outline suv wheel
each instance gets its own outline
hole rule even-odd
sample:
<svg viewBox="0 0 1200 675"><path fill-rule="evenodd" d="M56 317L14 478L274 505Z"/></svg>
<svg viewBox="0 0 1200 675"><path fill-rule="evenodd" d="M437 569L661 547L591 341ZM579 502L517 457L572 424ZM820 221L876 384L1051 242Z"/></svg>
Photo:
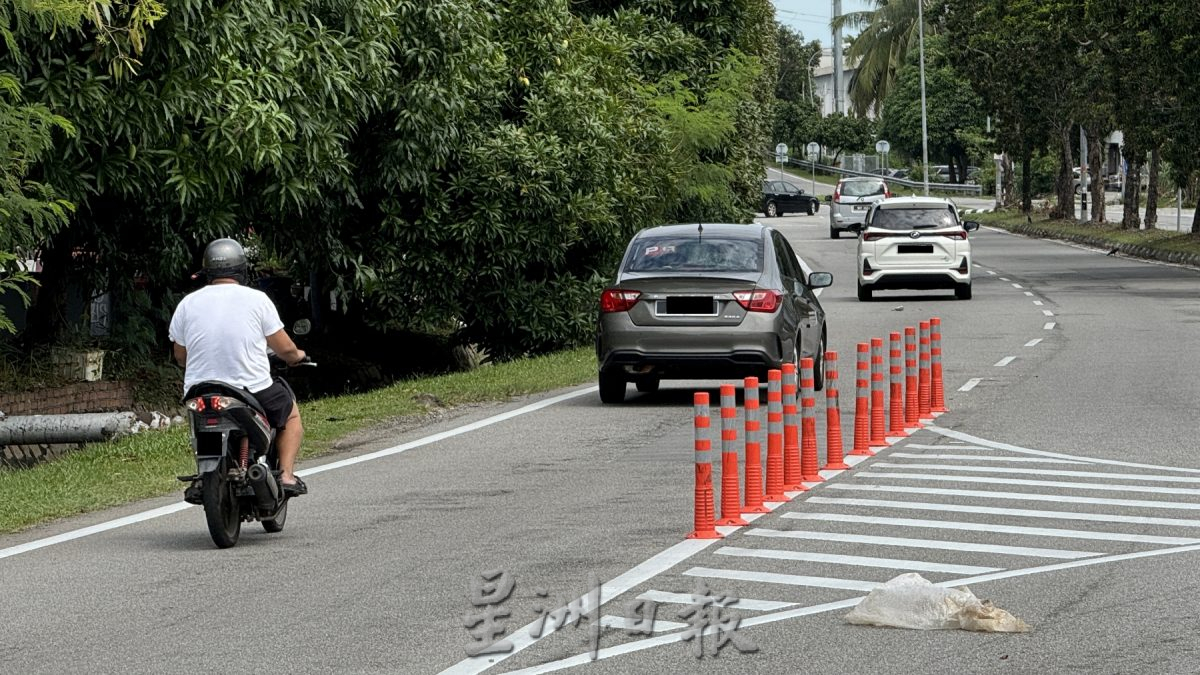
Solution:
<svg viewBox="0 0 1200 675"><path fill-rule="evenodd" d="M816 214L818 207L814 201L809 201L807 205L807 215L811 216Z"/></svg>
<svg viewBox="0 0 1200 675"><path fill-rule="evenodd" d="M837 228L831 227L829 233L830 231L830 239L840 239L840 235L841 231Z"/></svg>
<svg viewBox="0 0 1200 675"><path fill-rule="evenodd" d="M955 297L960 300L970 300L972 297L972 287L970 283L956 285L955 290Z"/></svg>
<svg viewBox="0 0 1200 675"><path fill-rule="evenodd" d="M764 214L768 217L775 217L779 215L776 203L773 201L769 201L764 208Z"/></svg>
<svg viewBox="0 0 1200 675"><path fill-rule="evenodd" d="M870 286L866 286L860 283L858 286L858 299L861 301L868 301L872 300L873 292L872 288Z"/></svg>
<svg viewBox="0 0 1200 675"><path fill-rule="evenodd" d="M618 373L607 371L601 371L599 374L599 388L600 398L603 403L610 404L620 403L624 401L626 390L626 382L623 376Z"/></svg>

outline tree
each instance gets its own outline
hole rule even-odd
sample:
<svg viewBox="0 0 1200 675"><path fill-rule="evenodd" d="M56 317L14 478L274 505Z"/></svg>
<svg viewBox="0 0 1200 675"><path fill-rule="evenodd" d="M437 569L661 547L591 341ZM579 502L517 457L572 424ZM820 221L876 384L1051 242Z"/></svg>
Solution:
<svg viewBox="0 0 1200 675"><path fill-rule="evenodd" d="M872 147L876 136L873 123L865 117L851 116L836 113L823 118L818 127L817 142L823 146L826 152L832 152L834 164L843 152L867 150Z"/></svg>
<svg viewBox="0 0 1200 675"><path fill-rule="evenodd" d="M845 58L857 66L849 84L849 97L853 110L860 115L883 113L883 104L896 85L899 73L917 44L919 35L918 29L919 1L925 3L925 33L927 37L940 31L939 24L931 23L929 10L935 4L933 0L873 0L876 9L849 13L835 18L832 24L835 28L861 28L845 52Z"/></svg>

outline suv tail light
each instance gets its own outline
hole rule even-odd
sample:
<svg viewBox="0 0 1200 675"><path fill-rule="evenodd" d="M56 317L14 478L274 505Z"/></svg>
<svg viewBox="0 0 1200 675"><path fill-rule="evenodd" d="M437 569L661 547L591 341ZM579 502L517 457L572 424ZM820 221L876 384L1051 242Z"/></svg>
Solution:
<svg viewBox="0 0 1200 675"><path fill-rule="evenodd" d="M892 235L890 235L885 233L864 231L863 234L863 241L874 241L886 238Z"/></svg>
<svg viewBox="0 0 1200 675"><path fill-rule="evenodd" d="M735 291L733 295L737 302L745 309L752 312L765 312L769 313L777 311L781 303L782 295L780 291L766 289L768 290L757 290Z"/></svg>
<svg viewBox="0 0 1200 675"><path fill-rule="evenodd" d="M943 235L950 239L961 240L967 240L967 233L964 229L963 231L958 231L946 233L947 234Z"/></svg>
<svg viewBox="0 0 1200 675"><path fill-rule="evenodd" d="M631 309L637 302L641 294L641 291L618 289L606 289L602 294L600 301L601 309L601 313L608 313L625 312Z"/></svg>
<svg viewBox="0 0 1200 675"><path fill-rule="evenodd" d="M836 184L833 194L832 201L835 203L840 203L840 190L841 184L840 182Z"/></svg>
<svg viewBox="0 0 1200 675"><path fill-rule="evenodd" d="M885 198L890 198L892 197L892 193L890 192L890 188L885 181L884 186L884 190Z"/></svg>

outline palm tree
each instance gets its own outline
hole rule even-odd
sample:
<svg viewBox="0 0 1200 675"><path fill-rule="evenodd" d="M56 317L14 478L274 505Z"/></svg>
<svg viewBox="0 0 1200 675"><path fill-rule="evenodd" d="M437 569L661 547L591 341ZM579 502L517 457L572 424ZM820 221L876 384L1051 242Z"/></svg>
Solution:
<svg viewBox="0 0 1200 675"><path fill-rule="evenodd" d="M926 11L933 3L928 0L872 0L876 9L848 13L833 19L832 28L856 28L862 30L845 51L847 61L858 64L849 84L849 96L853 110L861 116L869 111L880 112L882 103L895 84L898 72L904 64L910 48L917 43L918 1L924 1ZM925 32L932 32L933 28L928 22L927 10Z"/></svg>

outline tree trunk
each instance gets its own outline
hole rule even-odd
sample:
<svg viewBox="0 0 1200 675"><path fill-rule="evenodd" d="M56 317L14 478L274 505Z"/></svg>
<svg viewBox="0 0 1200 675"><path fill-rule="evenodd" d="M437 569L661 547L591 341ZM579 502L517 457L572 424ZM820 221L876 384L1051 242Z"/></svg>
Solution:
<svg viewBox="0 0 1200 675"><path fill-rule="evenodd" d="M1140 221L1138 209L1140 204L1140 181L1142 158L1135 156L1127 158L1127 170L1124 182L1124 204L1122 224L1122 229L1140 229Z"/></svg>
<svg viewBox="0 0 1200 675"><path fill-rule="evenodd" d="M1006 207L1012 205L1015 201L1015 195L1016 193L1012 157L1006 152L1002 154L1001 165L1002 176L1001 185L1001 194L1002 192L1001 206Z"/></svg>
<svg viewBox="0 0 1200 675"><path fill-rule="evenodd" d="M72 261L72 243L60 233L39 255L43 270L37 276L40 286L36 288L28 313L24 340L30 347L55 344L64 333L67 320L66 313L68 302L69 272Z"/></svg>
<svg viewBox="0 0 1200 675"><path fill-rule="evenodd" d="M1105 174L1102 170L1103 156L1103 136L1096 134L1088 134L1093 141L1089 143L1088 158L1090 180L1091 222L1101 224L1105 222Z"/></svg>
<svg viewBox="0 0 1200 675"><path fill-rule="evenodd" d="M1057 203L1050 213L1051 219L1074 219L1074 192L1072 182L1072 171L1073 165L1070 126L1060 128L1060 161L1058 174L1055 183L1055 190L1057 197Z"/></svg>
<svg viewBox="0 0 1200 675"><path fill-rule="evenodd" d="M1196 208L1194 209L1193 220L1190 231L1191 234L1200 234L1200 203L1198 203Z"/></svg>
<svg viewBox="0 0 1200 675"><path fill-rule="evenodd" d="M1160 165L1160 156L1158 147L1151 148L1151 157L1149 171L1146 208L1144 223L1145 229L1156 229L1157 223L1158 181Z"/></svg>
<svg viewBox="0 0 1200 675"><path fill-rule="evenodd" d="M1026 144L1022 149L1021 211L1027 214L1032 210L1032 147Z"/></svg>

